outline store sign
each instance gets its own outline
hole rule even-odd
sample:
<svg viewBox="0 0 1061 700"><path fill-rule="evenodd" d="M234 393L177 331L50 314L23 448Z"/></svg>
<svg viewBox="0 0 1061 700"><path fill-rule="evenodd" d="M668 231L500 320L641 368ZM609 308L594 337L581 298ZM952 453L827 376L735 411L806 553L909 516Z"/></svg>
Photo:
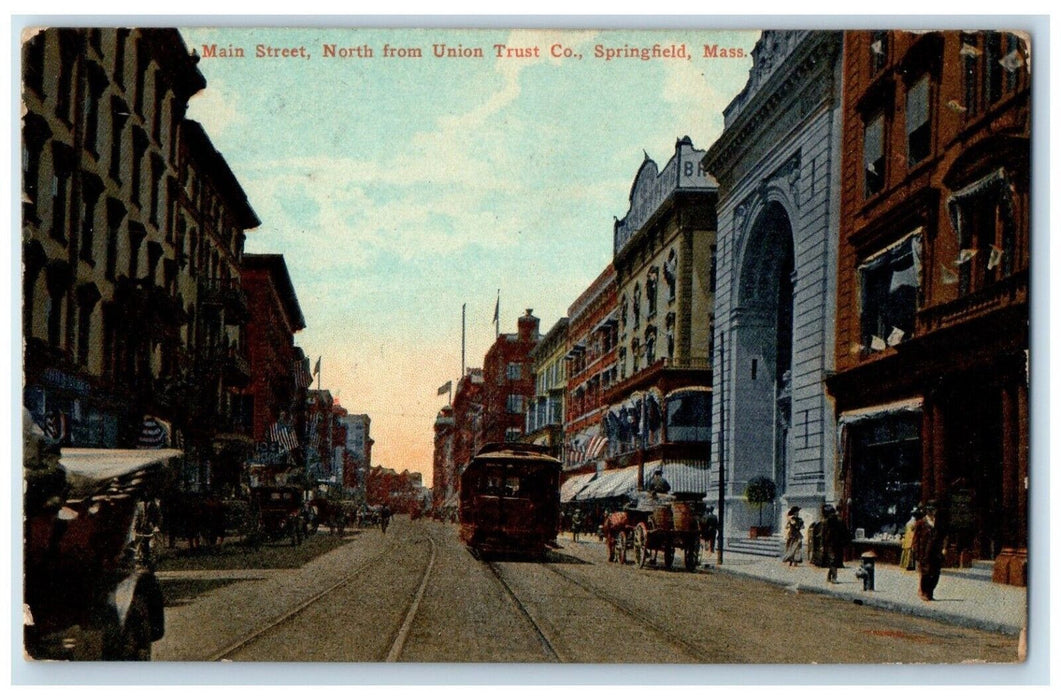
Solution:
<svg viewBox="0 0 1061 700"><path fill-rule="evenodd" d="M646 158L635 180L630 197L630 208L624 218L615 224L614 253L618 253L673 193L684 190L699 191L714 189L718 186L703 167L702 160L707 151L696 150L688 139L683 139L677 144L675 154L660 173L655 162Z"/></svg>

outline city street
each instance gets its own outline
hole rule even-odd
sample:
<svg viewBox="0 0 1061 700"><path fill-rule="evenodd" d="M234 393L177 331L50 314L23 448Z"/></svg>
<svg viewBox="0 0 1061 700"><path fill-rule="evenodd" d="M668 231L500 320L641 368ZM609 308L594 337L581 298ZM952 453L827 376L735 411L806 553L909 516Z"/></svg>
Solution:
<svg viewBox="0 0 1061 700"><path fill-rule="evenodd" d="M154 647L154 660L495 662L634 663L935 663L1016 661L1017 638L921 619L715 572L647 569L607 563L603 546L594 538L574 544L564 535L545 561L479 561L460 544L455 525L397 517L385 536L377 529L350 532L342 539L323 531L299 547L278 544L248 553L228 543L223 557L200 556L198 569L167 553L158 572L167 598L167 633Z"/></svg>

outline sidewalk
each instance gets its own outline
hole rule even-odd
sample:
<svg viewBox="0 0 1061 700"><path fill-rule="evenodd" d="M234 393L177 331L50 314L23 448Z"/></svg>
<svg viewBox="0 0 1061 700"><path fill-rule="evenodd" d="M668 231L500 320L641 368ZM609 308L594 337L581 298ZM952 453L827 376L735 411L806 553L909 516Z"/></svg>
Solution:
<svg viewBox="0 0 1061 700"><path fill-rule="evenodd" d="M944 569L935 592L936 601L922 601L918 595L918 573L905 571L894 565L876 565L874 591L864 591L862 581L854 576L860 562L850 560L838 573L839 584L826 583L826 569L816 567L805 562L796 567L790 567L776 558L724 551L722 567L716 566L716 554L702 553L700 570L756 579L772 583L796 592L823 594L860 604L938 620L960 626L1016 635L1027 625L1028 592L1026 588L997 584L976 575L969 569ZM580 543L605 546L594 537L586 537ZM566 532L561 538L561 542L571 541Z"/></svg>
<svg viewBox="0 0 1061 700"><path fill-rule="evenodd" d="M906 614L934 619L961 626L1016 635L1027 625L1027 589L994 583L972 575L969 570L944 569L935 592L935 600L928 602L921 600L918 594L918 573L905 571L894 565L876 565L874 591L864 591L862 581L854 576L860 562L850 560L838 573L839 584L826 583L826 569L816 567L805 562L796 567L790 567L774 558L735 553L726 551L721 568L716 565L715 554L708 555L701 568L722 573L767 581L800 592L820 593L865 605L893 610Z"/></svg>

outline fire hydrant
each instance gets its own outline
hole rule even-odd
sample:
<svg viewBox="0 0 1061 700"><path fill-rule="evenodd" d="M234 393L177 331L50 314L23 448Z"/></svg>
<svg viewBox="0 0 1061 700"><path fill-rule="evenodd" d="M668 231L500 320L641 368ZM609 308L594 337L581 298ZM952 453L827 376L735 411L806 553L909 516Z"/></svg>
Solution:
<svg viewBox="0 0 1061 700"><path fill-rule="evenodd" d="M863 581L863 591L870 591L875 590L875 562L878 554L871 550L864 552L861 556L861 565L855 573L856 577Z"/></svg>

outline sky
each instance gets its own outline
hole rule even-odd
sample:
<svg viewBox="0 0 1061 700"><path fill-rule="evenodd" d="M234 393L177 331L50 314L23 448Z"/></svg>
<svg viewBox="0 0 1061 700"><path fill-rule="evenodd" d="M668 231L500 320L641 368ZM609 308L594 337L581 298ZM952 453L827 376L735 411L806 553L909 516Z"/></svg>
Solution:
<svg viewBox="0 0 1061 700"><path fill-rule="evenodd" d="M308 327L294 337L314 363L321 356L321 382L350 412L370 414L374 465L420 472L431 485L434 417L447 400L437 389L461 375L461 304L466 304L466 365L478 368L494 337L493 310L500 295L500 332L515 332L517 318L531 308L545 334L611 260L613 222L627 213L631 183L647 153L662 168L674 152L675 142L687 134L699 150L708 147L723 130L723 109L745 84L758 31L608 31L225 28L182 28L187 45L198 52L207 87L191 99L188 117L200 121L240 182L263 224L247 234L247 253L283 253ZM597 57L596 49L653 48L685 45L688 58ZM483 50L484 58L435 58L434 46ZM276 49L304 47L306 57L258 57L258 44ZM704 58L704 44L736 49L741 58ZM421 49L422 58L385 56L385 49ZM539 49L497 58L497 44L514 49ZM325 57L325 46L348 49L351 57ZM244 57L206 57L213 45ZM373 57L356 57L357 46L371 48Z"/></svg>

